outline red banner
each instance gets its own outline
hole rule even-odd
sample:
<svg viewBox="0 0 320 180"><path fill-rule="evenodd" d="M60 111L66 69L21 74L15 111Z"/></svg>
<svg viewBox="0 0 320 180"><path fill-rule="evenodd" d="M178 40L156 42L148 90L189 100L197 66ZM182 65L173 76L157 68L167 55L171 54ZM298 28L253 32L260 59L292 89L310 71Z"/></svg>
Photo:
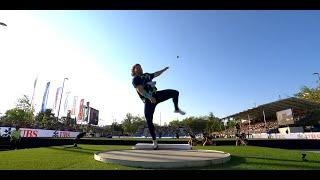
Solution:
<svg viewBox="0 0 320 180"><path fill-rule="evenodd" d="M76 115L76 108L77 98L79 97L75 96L74 97L73 104L71 112L71 115Z"/></svg>
<svg viewBox="0 0 320 180"><path fill-rule="evenodd" d="M83 114L84 116L83 112L84 113L83 109L84 105L84 99L81 99L80 104L78 116L77 120L78 122L83 121Z"/></svg>

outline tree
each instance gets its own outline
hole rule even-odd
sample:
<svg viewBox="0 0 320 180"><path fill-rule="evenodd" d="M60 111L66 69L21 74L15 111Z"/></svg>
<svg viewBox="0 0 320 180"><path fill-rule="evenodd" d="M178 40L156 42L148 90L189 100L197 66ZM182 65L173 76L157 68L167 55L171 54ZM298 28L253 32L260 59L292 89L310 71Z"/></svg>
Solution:
<svg viewBox="0 0 320 180"><path fill-rule="evenodd" d="M320 103L320 87L314 88L310 88L306 86L303 86L297 94L295 94L296 97L307 100L318 103Z"/></svg>
<svg viewBox="0 0 320 180"><path fill-rule="evenodd" d="M48 128L52 126L54 123L55 125L56 118L55 120L54 113L52 113L52 109L46 109L45 112L40 112L36 115L35 119L37 124L38 122L42 128Z"/></svg>
<svg viewBox="0 0 320 180"><path fill-rule="evenodd" d="M21 109L16 108L12 108L14 109L7 110L5 114L4 120L10 124L11 125L13 125L26 126L24 125L28 123L26 123L29 116L30 115L26 113L26 112Z"/></svg>
<svg viewBox="0 0 320 180"><path fill-rule="evenodd" d="M16 104L16 108L21 109L27 111L34 111L34 109L33 109L30 101L27 95L23 95L23 97L18 99L17 103Z"/></svg>
<svg viewBox="0 0 320 180"><path fill-rule="evenodd" d="M119 136L119 134L123 134L123 129L122 125L117 123L118 122L114 122L113 124L112 122L111 128L113 133L117 133Z"/></svg>
<svg viewBox="0 0 320 180"><path fill-rule="evenodd" d="M222 131L222 127L221 129L222 124L219 118L215 117L212 112L210 112L208 117L207 118L207 124L205 130L205 131L209 133L214 132Z"/></svg>
<svg viewBox="0 0 320 180"><path fill-rule="evenodd" d="M182 122L178 120L174 120L170 122L169 125L174 128L178 128L179 126L183 126L183 122Z"/></svg>
<svg viewBox="0 0 320 180"><path fill-rule="evenodd" d="M132 124L132 132L136 133L140 127L146 127L147 125L147 123L144 117L136 116L134 116Z"/></svg>
<svg viewBox="0 0 320 180"><path fill-rule="evenodd" d="M319 126L320 124L320 110L316 110L314 111L298 121L297 124L297 125L302 126Z"/></svg>
<svg viewBox="0 0 320 180"><path fill-rule="evenodd" d="M226 129L233 128L236 126L237 122L235 120L231 120L227 122L227 124Z"/></svg>
<svg viewBox="0 0 320 180"><path fill-rule="evenodd" d="M190 116L192 117L188 117L182 120L181 124L182 126L186 126L191 129L192 132L196 134L204 132L206 127L206 122L207 124L206 118L202 116L198 117L196 117Z"/></svg>
<svg viewBox="0 0 320 180"><path fill-rule="evenodd" d="M132 134L136 131L133 130L133 121L134 117L131 115L133 114L127 113L125 118L122 122L122 126L124 131L124 133Z"/></svg>
<svg viewBox="0 0 320 180"><path fill-rule="evenodd" d="M31 103L28 97L28 96L25 95L21 98L19 98L16 104L16 107L12 109L6 111L5 115L4 120L10 122L11 125L17 125L26 127L34 123L34 110L31 105Z"/></svg>
<svg viewBox="0 0 320 180"><path fill-rule="evenodd" d="M123 120L121 124L123 128L124 133L127 133L131 135L135 134L139 128L139 127L143 126L143 127L147 125L146 120L144 118L137 116L133 116L132 114L128 113L127 112L125 119Z"/></svg>

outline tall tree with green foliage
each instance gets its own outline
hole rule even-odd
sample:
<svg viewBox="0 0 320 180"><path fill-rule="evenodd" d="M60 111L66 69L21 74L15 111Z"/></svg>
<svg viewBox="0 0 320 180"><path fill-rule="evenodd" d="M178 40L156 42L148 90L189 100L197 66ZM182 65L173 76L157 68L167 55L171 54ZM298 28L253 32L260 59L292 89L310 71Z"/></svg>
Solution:
<svg viewBox="0 0 320 180"><path fill-rule="evenodd" d="M122 124L118 124L117 122L113 122L111 126L112 132L115 133L119 134L123 134L124 131L123 128Z"/></svg>
<svg viewBox="0 0 320 180"><path fill-rule="evenodd" d="M133 124L133 120L134 118L132 114L128 113L127 113L125 118L124 119L121 123L124 131L124 133L133 134L134 132L132 124Z"/></svg>
<svg viewBox="0 0 320 180"><path fill-rule="evenodd" d="M176 120L171 120L173 121L169 122L169 125L174 128L178 128L180 126L185 126L185 125L182 121Z"/></svg>
<svg viewBox="0 0 320 180"><path fill-rule="evenodd" d="M188 117L182 120L182 125L186 126L192 130L192 132L196 134L204 132L206 127L207 122L205 117L203 116L196 117L192 116L190 117Z"/></svg>
<svg viewBox="0 0 320 180"><path fill-rule="evenodd" d="M141 127L147 127L147 123L144 117L136 116L135 115L132 123L132 132L136 133L140 126Z"/></svg>
<svg viewBox="0 0 320 180"><path fill-rule="evenodd" d="M318 103L320 103L320 87L314 88L310 88L306 86L303 86L297 94L295 94L296 97L310 101Z"/></svg>
<svg viewBox="0 0 320 180"><path fill-rule="evenodd" d="M147 125L145 119L142 118L142 117L131 115L133 114L127 113L125 118L124 119L121 123L122 127L123 127L124 133L131 134L129 135L134 135L137 131L140 126L145 126Z"/></svg>
<svg viewBox="0 0 320 180"><path fill-rule="evenodd" d="M214 116L212 112L210 112L208 116L199 116L197 117L191 116L184 119L182 121L176 120L171 121L169 125L174 128L182 127L186 127L196 134L205 132L209 132L208 133L221 131L223 125L219 118Z"/></svg>
<svg viewBox="0 0 320 180"><path fill-rule="evenodd" d="M32 124L34 124L35 119L34 116L34 110L31 105L31 103L27 95L25 95L21 98L19 98L16 104L16 107L12 109L6 111L5 115L4 120L8 122L12 125L17 125L26 127Z"/></svg>
<svg viewBox="0 0 320 180"><path fill-rule="evenodd" d="M46 109L45 112L40 112L36 115L35 119L37 124L38 124L43 128L48 128L52 126L54 124L55 124L56 119L54 115L54 113L52 113L52 109Z"/></svg>
<svg viewBox="0 0 320 180"><path fill-rule="evenodd" d="M238 121L232 120L228 121L227 124L226 129L233 128L236 126L237 122Z"/></svg>
<svg viewBox="0 0 320 180"><path fill-rule="evenodd" d="M222 125L223 127L222 123L219 118L215 117L211 111L207 117L207 124L205 130L205 131L209 133L214 132L218 132L222 131Z"/></svg>

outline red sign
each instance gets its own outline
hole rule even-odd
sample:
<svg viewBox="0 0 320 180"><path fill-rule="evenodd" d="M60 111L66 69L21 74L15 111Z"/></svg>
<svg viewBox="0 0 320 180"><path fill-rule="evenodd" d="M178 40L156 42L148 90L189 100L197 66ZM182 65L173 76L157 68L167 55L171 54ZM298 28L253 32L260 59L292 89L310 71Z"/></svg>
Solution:
<svg viewBox="0 0 320 180"><path fill-rule="evenodd" d="M38 137L38 131L36 130L21 130L22 137Z"/></svg>

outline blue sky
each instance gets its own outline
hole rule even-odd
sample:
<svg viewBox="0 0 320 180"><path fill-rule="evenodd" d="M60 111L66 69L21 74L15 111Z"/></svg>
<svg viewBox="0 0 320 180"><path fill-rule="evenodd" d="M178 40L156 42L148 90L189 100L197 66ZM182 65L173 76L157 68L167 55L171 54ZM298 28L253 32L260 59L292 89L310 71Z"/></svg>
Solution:
<svg viewBox="0 0 320 180"><path fill-rule="evenodd" d="M180 91L180 107L187 112L187 116L207 115L210 111L221 118L234 113L262 104L277 100L279 95L283 98L294 95L303 85L316 87L316 76L312 75L313 72L320 72L320 33L320 11L32 11L29 15L49 24L51 30L66 41L75 44L87 54L91 63L97 64L112 80L117 82L120 86L115 86L102 79L94 89L99 88L102 83L106 91L101 92L112 94L115 99L111 101L101 96L105 103L112 103L118 101L129 106L123 109L134 114L143 114L143 106L131 83L130 69L133 64L140 63L145 72L154 72L169 65L169 70L156 79L158 89L175 89ZM162 121L169 122L173 119L185 117L173 114L173 105L171 100L159 105L155 114L155 118L162 112ZM124 88L127 94L122 94L118 91L111 91L115 88ZM112 115L120 119L124 115L120 113ZM103 104L99 104L100 113L105 108ZM110 124L109 116L103 119ZM100 94L93 94L92 96L100 97ZM90 96L90 89L85 92ZM133 105L137 110L130 109ZM175 56L180 56L179 60ZM82 92L78 92L80 97Z"/></svg>

